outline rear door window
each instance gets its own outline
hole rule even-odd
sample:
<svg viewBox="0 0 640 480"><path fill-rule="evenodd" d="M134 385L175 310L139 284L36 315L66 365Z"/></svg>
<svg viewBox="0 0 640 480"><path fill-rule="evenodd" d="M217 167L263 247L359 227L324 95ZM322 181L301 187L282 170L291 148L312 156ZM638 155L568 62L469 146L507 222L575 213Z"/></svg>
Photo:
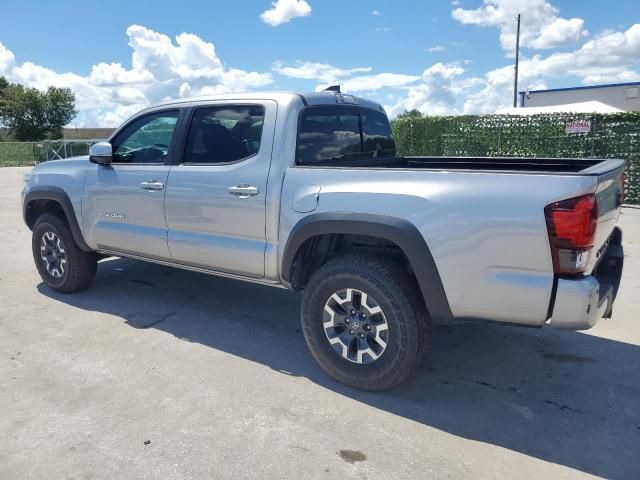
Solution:
<svg viewBox="0 0 640 480"><path fill-rule="evenodd" d="M189 164L222 164L234 162L250 157L258 153L261 142L265 111L263 106L247 105L224 105L226 106L203 107L196 110L190 126L185 154L184 163Z"/></svg>
<svg viewBox="0 0 640 480"><path fill-rule="evenodd" d="M303 111L299 127L296 160L297 164L311 164L343 160L347 160L361 154L361 139L359 121L359 114L357 108L319 107L312 107Z"/></svg>
<svg viewBox="0 0 640 480"><path fill-rule="evenodd" d="M309 165L325 163L330 164L359 160L395 156L395 145L388 119L384 113L370 109L346 106L320 106L306 108L301 114L299 126L296 153L296 164L301 165Z"/></svg>
<svg viewBox="0 0 640 480"><path fill-rule="evenodd" d="M394 157L396 154L395 143L393 138L390 124L385 114L381 112L369 109L361 109L361 113L363 136L363 151L368 158Z"/></svg>

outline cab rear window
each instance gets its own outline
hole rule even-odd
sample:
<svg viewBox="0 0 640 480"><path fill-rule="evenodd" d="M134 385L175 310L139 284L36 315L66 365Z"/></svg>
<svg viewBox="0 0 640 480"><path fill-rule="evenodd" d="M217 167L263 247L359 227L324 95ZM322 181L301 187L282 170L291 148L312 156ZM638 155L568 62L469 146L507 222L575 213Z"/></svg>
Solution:
<svg viewBox="0 0 640 480"><path fill-rule="evenodd" d="M296 161L298 165L328 164L353 160L388 157L395 157L395 147L388 119L384 113L364 108L341 106L320 106L309 107L302 112L299 125L296 153Z"/></svg>

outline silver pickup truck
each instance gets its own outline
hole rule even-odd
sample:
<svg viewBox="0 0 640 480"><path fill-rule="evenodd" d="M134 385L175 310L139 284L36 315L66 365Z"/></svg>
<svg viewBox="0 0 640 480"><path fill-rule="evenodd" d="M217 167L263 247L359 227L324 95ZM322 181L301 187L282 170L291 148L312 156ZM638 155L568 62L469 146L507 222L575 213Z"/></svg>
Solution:
<svg viewBox="0 0 640 480"><path fill-rule="evenodd" d="M98 260L105 256L121 256L303 292L301 315L304 335L312 355L327 373L342 382L361 389L384 390L395 386L408 377L429 345L432 323L463 319L481 319L521 325L587 329L601 317L610 317L621 275L623 259L621 230L616 226L623 195L623 160L586 159L398 157L389 123L381 105L334 90L315 93L254 93L178 100L149 108L132 117L106 141L92 146L89 156L40 164L27 175L23 196L24 220L33 233L32 249L35 263L44 282L54 290L71 293L87 288L95 276Z"/></svg>

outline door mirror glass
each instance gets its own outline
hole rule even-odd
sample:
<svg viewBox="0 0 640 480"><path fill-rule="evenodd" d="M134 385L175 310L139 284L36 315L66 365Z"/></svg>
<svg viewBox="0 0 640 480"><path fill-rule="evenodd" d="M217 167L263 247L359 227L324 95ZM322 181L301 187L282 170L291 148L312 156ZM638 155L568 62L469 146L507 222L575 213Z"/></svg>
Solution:
<svg viewBox="0 0 640 480"><path fill-rule="evenodd" d="M98 142L98 143L91 145L89 149L89 157L91 162L103 165L109 165L112 161L112 145L108 142Z"/></svg>

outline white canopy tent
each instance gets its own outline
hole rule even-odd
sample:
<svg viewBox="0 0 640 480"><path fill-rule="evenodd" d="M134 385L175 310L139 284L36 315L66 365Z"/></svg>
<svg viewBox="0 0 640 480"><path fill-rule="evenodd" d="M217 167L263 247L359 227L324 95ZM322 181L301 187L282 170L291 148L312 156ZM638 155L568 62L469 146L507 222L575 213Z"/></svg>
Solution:
<svg viewBox="0 0 640 480"><path fill-rule="evenodd" d="M496 110L495 114L522 115L530 115L550 113L598 113L602 114L611 113L619 113L624 111L598 101L587 101L578 103L539 107L518 107L520 108L507 107Z"/></svg>

